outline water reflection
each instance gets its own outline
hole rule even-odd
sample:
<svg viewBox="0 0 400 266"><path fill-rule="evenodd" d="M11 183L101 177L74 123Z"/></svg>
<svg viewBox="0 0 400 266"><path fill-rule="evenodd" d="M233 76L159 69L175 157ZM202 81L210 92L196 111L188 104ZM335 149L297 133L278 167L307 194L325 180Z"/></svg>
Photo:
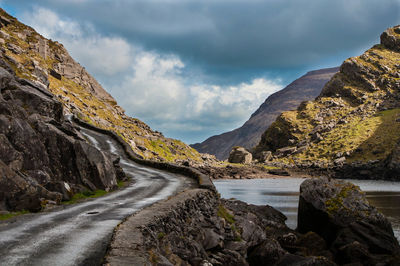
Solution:
<svg viewBox="0 0 400 266"><path fill-rule="evenodd" d="M289 218L286 223L291 228L296 228L297 224L297 213L299 190L299 186L305 180L302 178L277 178L275 179L260 179L238 180L215 180L214 183L218 191L223 198L235 198L252 204L261 205L268 204L279 210ZM375 206L389 219L392 224L396 237L400 240L400 182L364 180L347 180L359 186L366 192L368 201Z"/></svg>

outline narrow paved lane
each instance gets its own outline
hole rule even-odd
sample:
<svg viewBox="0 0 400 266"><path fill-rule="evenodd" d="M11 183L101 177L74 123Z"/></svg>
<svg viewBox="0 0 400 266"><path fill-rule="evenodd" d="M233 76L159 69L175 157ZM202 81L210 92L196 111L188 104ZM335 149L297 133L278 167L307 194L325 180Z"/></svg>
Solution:
<svg viewBox="0 0 400 266"><path fill-rule="evenodd" d="M0 223L0 265L99 265L102 259L113 232L114 227L120 223L125 217L159 200L166 198L181 189L194 183L190 179L163 171L141 166L128 159L119 144L110 137L88 129L82 129L82 133L93 145L102 150L107 150L121 156L121 166L127 175L132 178L132 183L125 189L111 193L106 196L81 203L73 205L58 207L54 211L25 215L13 220Z"/></svg>

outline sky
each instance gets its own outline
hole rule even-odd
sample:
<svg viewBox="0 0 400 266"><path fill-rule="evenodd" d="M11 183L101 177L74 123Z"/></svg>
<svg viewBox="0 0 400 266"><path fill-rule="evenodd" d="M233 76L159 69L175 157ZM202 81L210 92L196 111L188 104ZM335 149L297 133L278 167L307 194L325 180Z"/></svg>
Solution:
<svg viewBox="0 0 400 266"><path fill-rule="evenodd" d="M386 28L400 24L400 0L186 0L4 0L0 0L0 6L24 23L31 26L47 38L61 42L75 59L89 71L118 102L125 109L127 114L140 119L166 136L182 140L188 144L200 142L213 135L222 133L240 127L269 95L281 89L308 71L322 68L339 66L346 58L359 55L374 44L379 43L379 36Z"/></svg>

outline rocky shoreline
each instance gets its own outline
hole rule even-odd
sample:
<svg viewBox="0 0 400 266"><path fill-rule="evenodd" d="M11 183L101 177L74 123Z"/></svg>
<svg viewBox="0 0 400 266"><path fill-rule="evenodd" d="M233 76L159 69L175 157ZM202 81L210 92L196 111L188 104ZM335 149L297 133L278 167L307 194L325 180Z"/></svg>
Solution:
<svg viewBox="0 0 400 266"><path fill-rule="evenodd" d="M130 217L116 229L105 260L105 265L130 265L134 264L151 265L343 265L347 264L358 265L399 265L399 244L387 219L365 200L365 196L357 187L348 182L326 178L313 178L305 181L301 187L298 227L296 231L285 226L286 216L269 206L256 206L239 201L222 199L212 191L203 189L189 189L165 201L157 203Z"/></svg>

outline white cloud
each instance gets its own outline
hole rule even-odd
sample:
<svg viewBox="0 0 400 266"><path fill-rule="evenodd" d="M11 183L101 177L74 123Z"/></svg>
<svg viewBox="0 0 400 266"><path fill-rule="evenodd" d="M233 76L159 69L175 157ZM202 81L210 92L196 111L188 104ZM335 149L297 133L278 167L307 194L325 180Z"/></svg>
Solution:
<svg viewBox="0 0 400 266"><path fill-rule="evenodd" d="M192 84L188 77L184 77L181 73L185 66L181 60L174 56L164 56L148 52L136 55L136 59L132 66L132 74L126 76L122 84L116 84L112 89L113 94L117 97L122 105L134 115L138 116L148 121L157 121L157 125L164 129L180 127L192 127L193 120L203 121L196 126L200 130L207 130L211 125L215 125L215 121L220 121L221 126L228 121L230 126L237 126L245 121L269 95L281 88L280 81L273 81L262 78L257 78L247 83L241 83L235 86L220 86L209 84Z"/></svg>
<svg viewBox="0 0 400 266"><path fill-rule="evenodd" d="M126 41L119 37L109 37L99 35L94 29L92 25L88 24L81 25L76 22L69 19L60 18L57 14L46 8L36 7L32 13L25 13L23 16L23 21L34 28L41 34L48 38L56 40L64 44L65 46L75 59L82 63L95 74L109 76L125 71L131 65L131 45Z"/></svg>
<svg viewBox="0 0 400 266"><path fill-rule="evenodd" d="M74 58L80 62L98 79L111 86L107 88L123 108L127 110L128 114L141 119L149 123L156 129L166 131L181 131L183 136L189 132L214 131L230 130L244 122L270 94L280 89L281 85L279 80L269 80L261 77L232 86L222 86L198 82L194 83L190 78L182 73L189 69L180 58L174 55L165 55L152 51L146 51L118 36L114 37L102 36L89 24L79 24L66 18L61 18L54 12L44 8L37 8L31 13L25 13L22 20L32 26L45 36L62 42ZM178 135L174 135L175 138L182 138Z"/></svg>
<svg viewBox="0 0 400 266"><path fill-rule="evenodd" d="M95 35L82 38L78 38L70 40L63 39L62 42L80 62L84 63L87 67L99 75L111 76L124 71L130 66L132 58L131 57L131 46L126 41L121 38L112 38Z"/></svg>

